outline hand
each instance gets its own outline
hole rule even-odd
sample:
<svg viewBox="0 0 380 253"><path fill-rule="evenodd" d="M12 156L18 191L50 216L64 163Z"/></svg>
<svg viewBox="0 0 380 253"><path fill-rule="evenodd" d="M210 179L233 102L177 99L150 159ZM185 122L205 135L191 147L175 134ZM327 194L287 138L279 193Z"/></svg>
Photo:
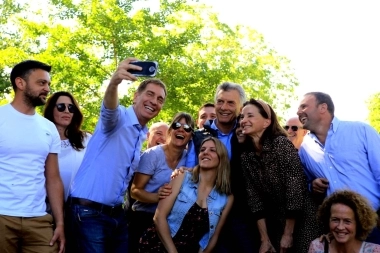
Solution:
<svg viewBox="0 0 380 253"><path fill-rule="evenodd" d="M271 240L264 240L266 241L262 241L260 248L259 253L269 253L267 252L271 253L276 252L276 251L270 241Z"/></svg>
<svg viewBox="0 0 380 253"><path fill-rule="evenodd" d="M54 231L53 236L49 244L51 246L53 246L55 242L57 242L58 240L59 246L59 253L63 253L65 248L65 241L64 226L62 225L57 225Z"/></svg>
<svg viewBox="0 0 380 253"><path fill-rule="evenodd" d="M186 169L187 170L191 170L188 168L184 167L180 167L180 168L173 170L172 174L171 175L171 179L173 179L177 177L180 173L184 173Z"/></svg>
<svg viewBox="0 0 380 253"><path fill-rule="evenodd" d="M134 81L138 79L132 74L127 71L131 69L136 70L142 70L142 68L136 65L131 64L131 62L136 61L137 61L137 59L132 57L129 58L128 58L119 63L119 65L117 69L113 75L112 76L110 81L110 85L118 85L124 80Z"/></svg>
<svg viewBox="0 0 380 253"><path fill-rule="evenodd" d="M333 234L331 233L330 233L320 236L319 240L321 243L325 241L329 242L327 243L331 243L331 242L334 238Z"/></svg>
<svg viewBox="0 0 380 253"><path fill-rule="evenodd" d="M329 183L327 179L323 178L318 178L312 181L312 188L313 192L317 193L324 194L329 186Z"/></svg>
<svg viewBox="0 0 380 253"><path fill-rule="evenodd" d="M281 239L280 246L280 253L286 253L293 245L293 239L292 235L286 235L284 234Z"/></svg>
<svg viewBox="0 0 380 253"><path fill-rule="evenodd" d="M164 199L172 193L172 187L166 183L167 184L165 184L161 187L159 188L158 193L159 199Z"/></svg>

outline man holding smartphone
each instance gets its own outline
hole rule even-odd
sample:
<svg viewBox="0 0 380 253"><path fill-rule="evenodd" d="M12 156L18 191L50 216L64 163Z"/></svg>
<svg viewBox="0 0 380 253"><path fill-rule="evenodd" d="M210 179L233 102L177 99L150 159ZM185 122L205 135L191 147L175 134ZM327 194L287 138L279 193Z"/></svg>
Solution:
<svg viewBox="0 0 380 253"><path fill-rule="evenodd" d="M75 245L78 245L77 252L128 252L128 235L127 218L122 206L127 189L133 173L139 162L142 144L146 138L148 130L146 124L160 112L165 100L167 93L165 84L158 79L148 79L140 83L134 95L133 104L127 108L119 104L118 95L118 87L122 80L136 81L136 77L129 70L139 71L143 68L133 64L134 58L128 58L120 63L116 71L113 75L106 90L101 107L100 117L91 140L88 145L83 161L72 184L68 201L70 208L69 214L72 221L72 228L69 232L73 234L77 241Z"/></svg>

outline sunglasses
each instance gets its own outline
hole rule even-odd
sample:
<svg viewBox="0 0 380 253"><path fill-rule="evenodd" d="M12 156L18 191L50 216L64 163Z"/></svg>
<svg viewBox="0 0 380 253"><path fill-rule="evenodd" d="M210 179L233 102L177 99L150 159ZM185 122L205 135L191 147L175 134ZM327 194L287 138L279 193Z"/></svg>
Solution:
<svg viewBox="0 0 380 253"><path fill-rule="evenodd" d="M63 103L58 103L60 104L56 104L56 107L59 112L64 112L66 109L66 105ZM76 108L75 105L71 104L68 104L67 106L68 110L70 113L74 113Z"/></svg>
<svg viewBox="0 0 380 253"><path fill-rule="evenodd" d="M186 124L182 124L178 122L174 122L171 126L174 130L176 130L180 128L182 126L184 130L184 131L189 132L193 131L193 130L190 126Z"/></svg>
<svg viewBox="0 0 380 253"><path fill-rule="evenodd" d="M298 131L299 128L303 128L302 127L294 126L290 126L286 125L285 127L284 125L284 129L287 131L288 131L290 127L292 130L292 131L296 132L294 131Z"/></svg>

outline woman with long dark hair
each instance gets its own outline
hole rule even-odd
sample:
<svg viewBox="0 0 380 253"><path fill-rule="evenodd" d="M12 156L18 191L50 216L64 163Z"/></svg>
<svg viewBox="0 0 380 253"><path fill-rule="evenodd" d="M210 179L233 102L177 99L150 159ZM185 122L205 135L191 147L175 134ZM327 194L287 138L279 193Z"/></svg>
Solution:
<svg viewBox="0 0 380 253"><path fill-rule="evenodd" d="M87 132L83 131L81 128L83 120L83 115L76 100L73 95L65 91L59 91L50 96L45 106L44 113L44 117L55 123L61 139L61 152L58 156L60 174L64 185L65 201L67 200L69 192L70 185L78 170L83 158L88 141L89 142L91 135Z"/></svg>

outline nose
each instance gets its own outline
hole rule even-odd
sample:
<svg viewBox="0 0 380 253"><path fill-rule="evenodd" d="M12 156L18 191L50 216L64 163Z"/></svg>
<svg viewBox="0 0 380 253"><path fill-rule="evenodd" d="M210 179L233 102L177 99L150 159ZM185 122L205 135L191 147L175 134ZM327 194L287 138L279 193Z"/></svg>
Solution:
<svg viewBox="0 0 380 253"><path fill-rule="evenodd" d="M48 92L50 92L50 88L49 84L47 84L44 86L44 90Z"/></svg>
<svg viewBox="0 0 380 253"><path fill-rule="evenodd" d="M289 133L293 132L290 126L289 129L286 131Z"/></svg>
<svg viewBox="0 0 380 253"><path fill-rule="evenodd" d="M338 229L343 230L345 228L344 225L343 221L339 221L339 223L337 227Z"/></svg>
<svg viewBox="0 0 380 253"><path fill-rule="evenodd" d="M222 111L223 110L227 109L227 103L223 103L221 107Z"/></svg>

